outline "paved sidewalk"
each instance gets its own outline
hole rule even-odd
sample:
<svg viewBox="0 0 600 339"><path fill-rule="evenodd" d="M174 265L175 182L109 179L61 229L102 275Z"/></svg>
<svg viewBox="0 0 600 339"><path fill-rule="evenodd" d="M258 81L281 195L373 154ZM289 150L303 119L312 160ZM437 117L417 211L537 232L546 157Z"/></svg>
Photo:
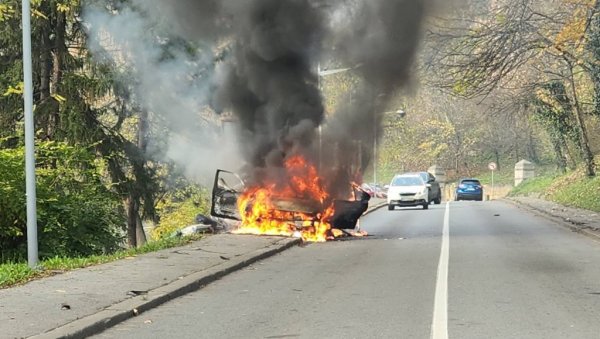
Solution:
<svg viewBox="0 0 600 339"><path fill-rule="evenodd" d="M578 232L600 241L600 213L582 209L564 206L557 203L538 198L528 197L512 197L504 199L526 209L532 210L545 217L549 218L570 229L575 232Z"/></svg>
<svg viewBox="0 0 600 339"><path fill-rule="evenodd" d="M300 243L299 239L281 237L216 234L202 239L186 246L159 251L109 263L76 270L30 282L21 286L0 290L0 338L13 338L34 337L39 338L84 337L98 332L177 297L196 290L213 281L262 259L269 257ZM385 205L385 200L373 199L366 214Z"/></svg>
<svg viewBox="0 0 600 339"><path fill-rule="evenodd" d="M224 234L218 234L200 240L183 247L168 249L106 264L76 270L30 282L22 286L0 290L0 338L30 337L69 324L67 328L51 333L47 337L54 338L70 334L86 335L100 330L111 322L133 315L134 309L143 310L189 292L230 272L248 265L257 260L274 254L299 242L298 239L275 237L259 237Z"/></svg>

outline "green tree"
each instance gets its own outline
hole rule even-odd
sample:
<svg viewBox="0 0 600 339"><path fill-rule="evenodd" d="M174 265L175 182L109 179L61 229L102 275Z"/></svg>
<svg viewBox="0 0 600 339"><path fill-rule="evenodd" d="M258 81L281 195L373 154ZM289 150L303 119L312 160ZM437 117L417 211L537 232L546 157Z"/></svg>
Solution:
<svg viewBox="0 0 600 339"><path fill-rule="evenodd" d="M86 46L87 37L85 25L81 20L82 2L78 0L32 0L32 40L35 122L38 142L42 140L63 141L76 147L91 148L107 169L103 178L106 185L119 195L126 207L129 246L135 246L142 242L140 220L143 216L154 218L154 199L158 185L154 182L155 172L148 163L144 150L144 142L136 133L130 134L126 125L131 120L136 120L141 112L131 102L131 92L118 83L120 74L105 65L94 63ZM21 128L22 117L21 82L22 75L20 31L20 0L5 0L0 8L0 93L4 94L0 99L0 131L5 138L4 146L15 147L14 139Z"/></svg>
<svg viewBox="0 0 600 339"><path fill-rule="evenodd" d="M101 168L95 165L93 152L81 147L73 147L66 144L48 141L38 144L37 161L39 165L37 171L38 219L40 256L44 258L56 256L79 256L111 252L120 247L124 220L121 213L114 213L121 210L118 196L102 183ZM0 258L9 259L17 259L26 257L27 240L26 233L27 228L26 221L24 186L24 147L0 150L0 237Z"/></svg>

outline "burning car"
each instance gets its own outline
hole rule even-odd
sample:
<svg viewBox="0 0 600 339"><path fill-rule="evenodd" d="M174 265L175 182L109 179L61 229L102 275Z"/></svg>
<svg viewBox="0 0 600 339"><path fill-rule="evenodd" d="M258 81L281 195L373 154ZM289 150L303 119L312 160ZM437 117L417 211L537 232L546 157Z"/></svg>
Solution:
<svg viewBox="0 0 600 339"><path fill-rule="evenodd" d="M359 218L367 209L370 196L357 185L351 184L351 199L334 199L324 189L314 168L298 156L286 161L286 173L290 174L284 183L269 182L258 185L249 185L236 173L217 169L213 186L212 197L211 215L222 218L239 221L240 227L232 232L236 233L294 236L300 236L306 241L325 241L332 238L337 234L347 234L356 228Z"/></svg>

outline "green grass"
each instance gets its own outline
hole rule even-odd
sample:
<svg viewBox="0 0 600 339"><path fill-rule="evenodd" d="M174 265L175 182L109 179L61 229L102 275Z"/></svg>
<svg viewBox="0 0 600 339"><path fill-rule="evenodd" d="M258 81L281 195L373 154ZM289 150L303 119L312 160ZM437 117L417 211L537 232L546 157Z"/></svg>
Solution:
<svg viewBox="0 0 600 339"><path fill-rule="evenodd" d="M0 265L0 288L7 287L23 282L30 280L32 276L36 276L36 272L31 269L24 263L8 263Z"/></svg>
<svg viewBox="0 0 600 339"><path fill-rule="evenodd" d="M529 180L516 187L511 191L510 196L528 196L532 194L537 194L542 198L547 200L556 202L563 205L600 212L600 174L591 178L586 176L582 168L560 175L549 175L537 177Z"/></svg>
<svg viewBox="0 0 600 339"><path fill-rule="evenodd" d="M591 178L585 177L558 188L550 195L550 199L564 205L600 212L600 177L598 176Z"/></svg>
<svg viewBox="0 0 600 339"><path fill-rule="evenodd" d="M556 176L552 175L542 176L538 177L528 180L517 186L510 192L509 196L529 196L533 194L543 196L556 179Z"/></svg>
<svg viewBox="0 0 600 339"><path fill-rule="evenodd" d="M61 257L48 258L40 262L41 269L35 270L29 268L27 264L22 262L11 262L0 264L0 288L5 288L20 284L43 277L49 276L57 272L67 271L99 264L106 263L146 253L158 251L163 249L175 247L184 245L203 237L199 235L192 235L194 236L170 238L150 242L139 248L125 250L116 252L111 254L86 257L67 258Z"/></svg>

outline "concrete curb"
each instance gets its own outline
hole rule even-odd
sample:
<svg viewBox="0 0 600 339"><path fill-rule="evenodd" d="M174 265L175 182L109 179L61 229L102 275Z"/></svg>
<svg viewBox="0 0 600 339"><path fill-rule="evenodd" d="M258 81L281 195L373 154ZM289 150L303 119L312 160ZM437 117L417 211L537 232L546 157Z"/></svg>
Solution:
<svg viewBox="0 0 600 339"><path fill-rule="evenodd" d="M385 201L367 209L363 215L366 215L379 209L385 206L387 206L387 202Z"/></svg>
<svg viewBox="0 0 600 339"><path fill-rule="evenodd" d="M38 339L63 338L83 338L97 334L120 323L139 315L146 311L159 306L169 301L189 293L196 291L213 282L227 275L250 265L258 261L272 256L301 243L301 239L284 238L283 244L277 243L230 260L226 263L215 266L199 272L193 273L178 280L149 291L146 295L133 297L108 307L99 312L64 325L44 333L30 337Z"/></svg>
<svg viewBox="0 0 600 339"><path fill-rule="evenodd" d="M553 215L545 210L536 207L530 204L524 202L518 201L508 198L504 198L500 200L511 204L519 208L524 209L530 212L553 222L574 232L579 233L592 239L600 242L600 233L598 232L577 226L570 222L565 220L561 217Z"/></svg>

